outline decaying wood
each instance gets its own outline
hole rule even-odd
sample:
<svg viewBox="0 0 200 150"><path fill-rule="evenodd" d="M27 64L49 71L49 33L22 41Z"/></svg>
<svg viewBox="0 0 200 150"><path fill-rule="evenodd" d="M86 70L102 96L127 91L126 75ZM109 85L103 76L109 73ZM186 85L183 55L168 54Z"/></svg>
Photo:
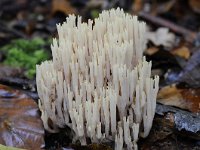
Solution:
<svg viewBox="0 0 200 150"><path fill-rule="evenodd" d="M169 128L180 134L184 134L184 135L189 137L193 139L200 140L200 115L197 113L193 113L183 110L173 107L164 105L157 103L156 112L157 115L160 116L161 120L163 120L165 123L167 120L168 124L168 128ZM156 120L156 117L155 118Z"/></svg>
<svg viewBox="0 0 200 150"><path fill-rule="evenodd" d="M2 84L10 86L19 88L28 90L33 91L35 91L36 84L34 80L22 79L23 78L9 77L0 77L0 84Z"/></svg>

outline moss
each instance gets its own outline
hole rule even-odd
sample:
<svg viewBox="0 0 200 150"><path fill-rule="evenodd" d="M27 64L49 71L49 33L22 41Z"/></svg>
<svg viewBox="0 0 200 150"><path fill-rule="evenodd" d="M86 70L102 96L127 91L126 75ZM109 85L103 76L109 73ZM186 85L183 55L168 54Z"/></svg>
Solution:
<svg viewBox="0 0 200 150"><path fill-rule="evenodd" d="M49 58L49 54L44 50L45 42L44 40L39 38L36 38L32 40L28 40L20 39L12 41L11 43L1 48L5 53L6 54L6 58L3 62L4 64L9 65L15 67L20 67L25 69L26 70L25 73L26 77L31 78L35 77L36 69L35 65Z"/></svg>
<svg viewBox="0 0 200 150"><path fill-rule="evenodd" d="M99 11L97 9L93 9L92 11L91 9L91 16L94 20L94 18L98 18L99 16Z"/></svg>

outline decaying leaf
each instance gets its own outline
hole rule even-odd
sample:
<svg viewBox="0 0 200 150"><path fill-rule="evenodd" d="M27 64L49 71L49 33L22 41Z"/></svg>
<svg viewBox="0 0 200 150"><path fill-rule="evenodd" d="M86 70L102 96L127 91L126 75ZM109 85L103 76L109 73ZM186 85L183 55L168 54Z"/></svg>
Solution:
<svg viewBox="0 0 200 150"><path fill-rule="evenodd" d="M145 50L145 54L150 55L150 56L154 54L159 51L159 48L157 47L151 47Z"/></svg>
<svg viewBox="0 0 200 150"><path fill-rule="evenodd" d="M53 0L52 3L52 14L56 13L57 12L61 12L65 14L66 15L72 14L76 14L76 9L72 7L69 0Z"/></svg>
<svg viewBox="0 0 200 150"><path fill-rule="evenodd" d="M0 86L0 144L4 144L3 145L15 147L27 149L32 149L36 150L40 149L41 146L44 145L44 131L38 110L38 107L36 103L32 99L16 90L13 90L8 87L1 85Z"/></svg>
<svg viewBox="0 0 200 150"><path fill-rule="evenodd" d="M147 40L148 40L152 42L157 46L164 45L162 46L168 47L172 47L174 45L175 39L175 35L173 33L169 32L169 29L167 28L162 27L158 28L155 32L147 32L147 36L146 34Z"/></svg>
<svg viewBox="0 0 200 150"><path fill-rule="evenodd" d="M165 105L169 105L178 107L184 109L190 110L192 112L200 112L200 89L178 89L175 85L172 85L164 87L159 91L158 95L158 99L157 101Z"/></svg>
<svg viewBox="0 0 200 150"><path fill-rule="evenodd" d="M136 13L142 10L143 6L143 1L141 0L135 0L132 6L132 10Z"/></svg>
<svg viewBox="0 0 200 150"><path fill-rule="evenodd" d="M176 55L185 59L189 59L190 55L190 51L187 47L183 46L182 47L175 49L172 51L172 54Z"/></svg>
<svg viewBox="0 0 200 150"><path fill-rule="evenodd" d="M159 14L161 14L165 13L171 10L175 4L176 2L176 0L169 0L167 1L161 1L157 2L159 1L154 1L154 5L153 3L154 7L154 10L151 11L156 15Z"/></svg>

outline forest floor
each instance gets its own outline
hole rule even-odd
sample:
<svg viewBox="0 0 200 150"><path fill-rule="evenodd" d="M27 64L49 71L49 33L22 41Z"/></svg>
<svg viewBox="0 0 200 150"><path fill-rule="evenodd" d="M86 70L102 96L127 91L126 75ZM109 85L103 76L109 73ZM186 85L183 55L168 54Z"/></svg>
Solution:
<svg viewBox="0 0 200 150"><path fill-rule="evenodd" d="M102 10L107 9L121 7L128 13L138 15L139 19L145 21L148 26L148 46L144 53L148 61L152 61L152 75L160 75L160 88L157 99L157 107L152 129L149 135L146 139L140 139L138 143L139 149L144 150L152 149L155 150L178 150L189 149L200 150L200 51L200 0L186 0L182 1L176 0L153 1L149 0L116 0L109 1L105 0L100 1L90 0L36 0L32 1L26 0L1 0L0 3L0 144L15 147L37 149L59 149L63 150L70 149L88 149L92 150L101 149L113 149L113 143L93 144L86 146L81 146L78 144L71 144L71 142L68 128L63 129L58 133L48 133L43 127L38 109L38 98L35 80L35 65L51 58L51 54L50 45L53 37L57 37L56 24L64 21L69 14L81 15L84 21L96 18Z"/></svg>

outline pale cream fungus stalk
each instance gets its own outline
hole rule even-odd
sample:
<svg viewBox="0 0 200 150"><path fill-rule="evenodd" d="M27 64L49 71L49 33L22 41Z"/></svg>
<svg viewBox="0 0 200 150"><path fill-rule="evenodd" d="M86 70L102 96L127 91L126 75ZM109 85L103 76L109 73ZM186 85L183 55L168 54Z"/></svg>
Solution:
<svg viewBox="0 0 200 150"><path fill-rule="evenodd" d="M147 62L143 56L143 52L146 46L145 33L145 23L138 21L137 17L125 13L120 8L107 11L103 11L95 21L90 20L86 23L81 22L81 17L77 17L70 15L63 24L57 25L58 35L58 39L54 39L51 45L53 60L44 62L40 65L37 65L37 73L36 78L39 97L39 104L45 129L51 132L58 132L58 127L62 128L66 126L70 127L74 132L73 142L80 141L82 145L88 144L86 138L90 139L92 143L99 143L108 139L115 141L115 149L120 150L124 148L129 149L137 149L137 141L140 136L145 137L148 135L151 128L156 106L156 99L158 88L159 76L151 77L151 62ZM50 119L52 123L50 127L49 122Z"/></svg>

